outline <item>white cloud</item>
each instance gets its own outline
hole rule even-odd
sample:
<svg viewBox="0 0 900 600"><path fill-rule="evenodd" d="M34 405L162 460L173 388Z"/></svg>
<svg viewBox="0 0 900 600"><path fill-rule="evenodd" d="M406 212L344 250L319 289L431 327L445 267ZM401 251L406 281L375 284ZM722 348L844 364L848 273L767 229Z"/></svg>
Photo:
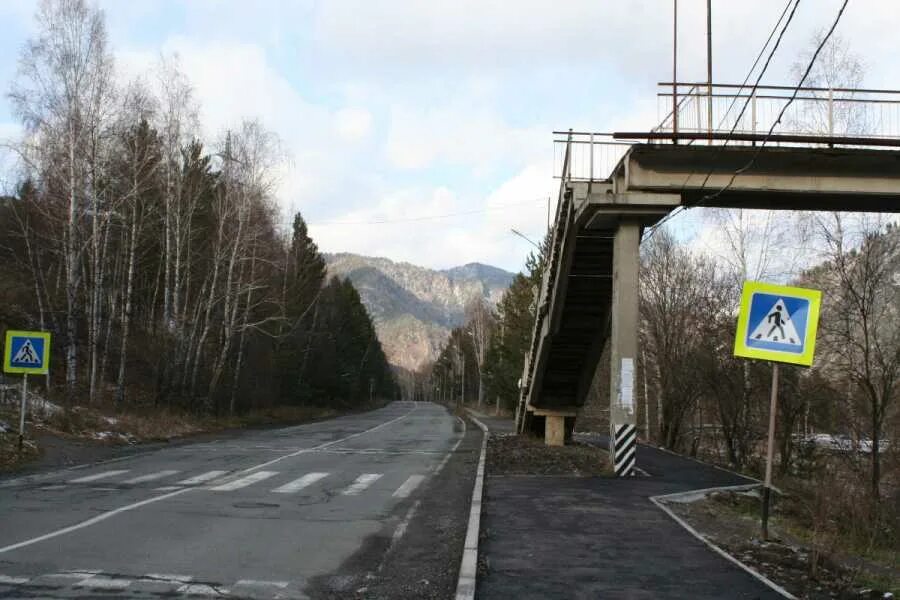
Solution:
<svg viewBox="0 0 900 600"><path fill-rule="evenodd" d="M511 126L486 103L470 97L460 96L441 106L421 106L405 103L392 105L390 125L386 145L386 155L391 164L402 169L421 169L438 163L471 167L476 174L482 175L502 166L517 168L528 161L537 159L547 150L550 127L538 125L527 127Z"/></svg>
<svg viewBox="0 0 900 600"><path fill-rule="evenodd" d="M510 230L514 228L540 242L546 227L547 197L551 196L554 209L556 183L550 175L550 163L529 165L485 197L462 199L450 188L407 189L387 194L371 207L347 212L333 222L310 222L310 231L323 250L329 252L344 251L381 256L423 265L442 268L473 262L484 262L513 270L521 268L524 258L532 248L528 243L513 235Z"/></svg>
<svg viewBox="0 0 900 600"><path fill-rule="evenodd" d="M362 108L347 108L339 110L334 116L335 131L344 139L351 142L363 139L369 135L371 131L373 118L371 113L367 110Z"/></svg>

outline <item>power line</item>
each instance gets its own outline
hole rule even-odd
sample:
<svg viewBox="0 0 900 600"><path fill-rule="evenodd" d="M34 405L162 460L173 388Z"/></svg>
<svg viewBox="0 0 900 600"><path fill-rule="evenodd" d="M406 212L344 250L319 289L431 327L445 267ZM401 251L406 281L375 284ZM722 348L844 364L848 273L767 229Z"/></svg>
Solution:
<svg viewBox="0 0 900 600"><path fill-rule="evenodd" d="M719 153L726 146L730 140L731 135L733 135L754 96L776 52L787 29L790 25L793 19L800 2L800 0L796 0L792 10L768 56L766 61L745 101L741 110L737 116L731 129L723 144L720 146ZM704 189L710 178L713 172L713 168L711 168L700 187L700 192ZM803 80L801 80L794 92L794 97L801 86ZM781 114L779 117L772 129L780 122Z"/></svg>
<svg viewBox="0 0 900 600"><path fill-rule="evenodd" d="M774 55L777 50L786 31L793 19L799 4L801 0L788 0L778 20L773 27L766 41L726 112L726 116L731 109L750 78L756 66L782 22L787 11L793 1L793 7L772 48L744 104L723 144L719 147L716 156L721 153L736 129L769 66ZM653 226L642 241L649 240L657 230L674 217L684 211L687 208L682 205L678 207ZM712 174L712 168L707 174L699 190L702 191ZM690 179L697 171L692 170L682 185L682 193Z"/></svg>
<svg viewBox="0 0 900 600"><path fill-rule="evenodd" d="M526 205L534 205L538 203L543 204L546 200L543 198L540 199L494 206L475 210L435 215L430 215L418 217L364 221L342 221L320 222L307 223L307 227L355 225L372 225L427 221L471 215L501 210L512 207ZM294 221L284 221L279 224L286 225L291 225Z"/></svg>
<svg viewBox="0 0 900 600"><path fill-rule="evenodd" d="M746 165L733 173L728 183L714 194L707 196L701 199L701 203L709 199L715 199L730 188L737 176L745 172L752 167L758 157L776 128L780 122L789 106L792 104L812 69L819 54L835 30L850 0L844 0L842 5L837 14L835 19L828 32L821 41L815 51L803 75L795 87L791 96L788 101L782 108L777 118L772 124L766 136L762 141L757 150Z"/></svg>
<svg viewBox="0 0 900 600"><path fill-rule="evenodd" d="M768 47L792 3L795 0L788 0L778 20L773 27L764 45L761 49L736 93L724 114L719 124L719 128L724 124L725 120L739 98L741 93L758 65L760 60Z"/></svg>

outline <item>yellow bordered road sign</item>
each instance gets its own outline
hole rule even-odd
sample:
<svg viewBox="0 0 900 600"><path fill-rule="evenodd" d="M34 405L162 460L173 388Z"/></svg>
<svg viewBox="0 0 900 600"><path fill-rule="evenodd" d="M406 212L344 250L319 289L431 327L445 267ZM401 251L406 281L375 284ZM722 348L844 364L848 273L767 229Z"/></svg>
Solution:
<svg viewBox="0 0 900 600"><path fill-rule="evenodd" d="M821 292L816 290L758 282L744 281L734 349L735 356L808 366L812 365L821 303Z"/></svg>
<svg viewBox="0 0 900 600"><path fill-rule="evenodd" d="M49 368L51 334L47 332L19 331L10 330L6 332L3 359L3 371L7 373L36 374L48 374Z"/></svg>

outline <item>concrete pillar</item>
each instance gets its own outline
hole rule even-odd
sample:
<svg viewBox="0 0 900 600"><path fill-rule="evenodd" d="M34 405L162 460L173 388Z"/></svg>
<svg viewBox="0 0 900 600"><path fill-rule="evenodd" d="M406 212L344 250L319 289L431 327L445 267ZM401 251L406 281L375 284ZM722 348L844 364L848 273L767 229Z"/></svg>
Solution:
<svg viewBox="0 0 900 600"><path fill-rule="evenodd" d="M613 243L613 274L610 341L610 417L611 433L610 454L616 474L629 475L633 469L636 412L635 376L637 352L637 337L639 313L639 296L638 292L640 225L638 221L623 219L619 224Z"/></svg>
<svg viewBox="0 0 900 600"><path fill-rule="evenodd" d="M561 415L547 415L545 418L545 444L548 446L563 446L565 443L565 416Z"/></svg>

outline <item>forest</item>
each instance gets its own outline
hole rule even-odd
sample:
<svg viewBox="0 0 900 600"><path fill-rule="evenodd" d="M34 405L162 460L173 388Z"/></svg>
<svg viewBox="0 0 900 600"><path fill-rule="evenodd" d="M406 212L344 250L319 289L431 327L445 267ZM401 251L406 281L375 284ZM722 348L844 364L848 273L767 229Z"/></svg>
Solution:
<svg viewBox="0 0 900 600"><path fill-rule="evenodd" d="M147 72L128 82L115 69L102 12L79 1L41 3L36 15L37 32L22 51L9 97L25 134L8 149L18 159L14 185L0 202L0 329L41 329L52 333L51 376L30 381L55 402L64 406L163 407L205 414L232 414L277 406L316 405L343 408L396 397L397 386L360 296L349 282L327 278L325 263L299 212L289 228L278 221L277 170L285 157L276 134L251 118L207 138L202 131L196 97L175 56L164 56Z"/></svg>

